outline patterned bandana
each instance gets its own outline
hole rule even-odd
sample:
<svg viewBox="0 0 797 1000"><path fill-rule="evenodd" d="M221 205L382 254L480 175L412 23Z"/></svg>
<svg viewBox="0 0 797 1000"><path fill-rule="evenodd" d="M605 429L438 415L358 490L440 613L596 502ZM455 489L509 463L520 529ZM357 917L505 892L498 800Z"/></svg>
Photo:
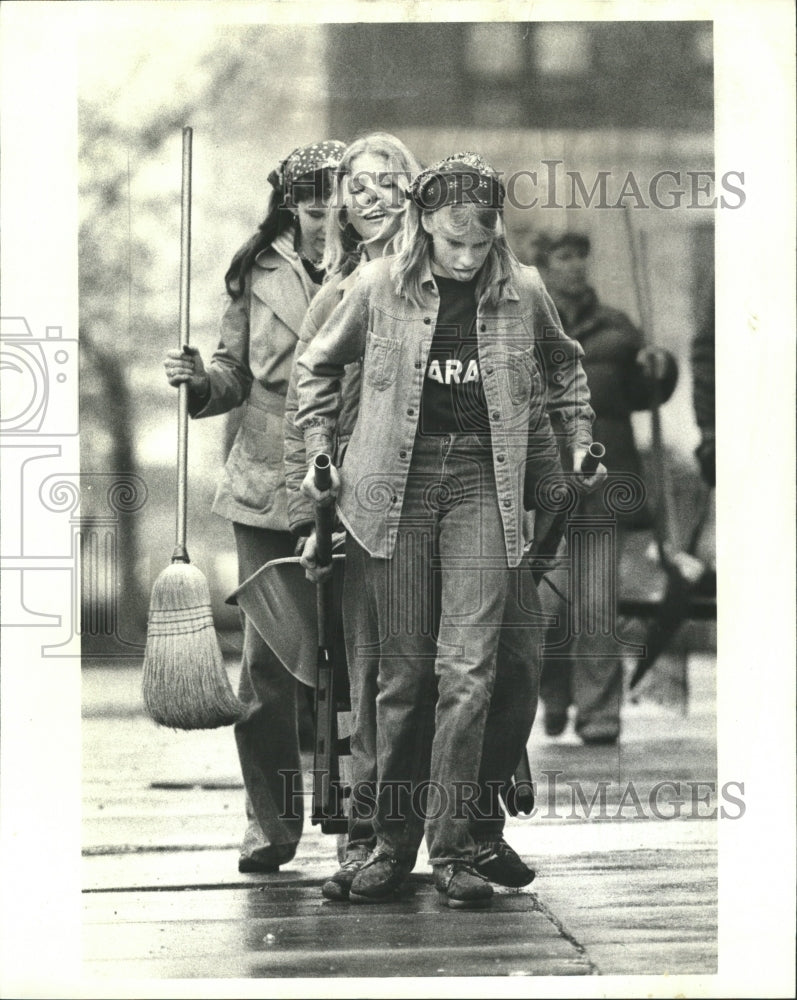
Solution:
<svg viewBox="0 0 797 1000"><path fill-rule="evenodd" d="M435 211L447 205L470 202L502 210L505 193L505 189L499 174L479 154L466 151L449 156L418 174L410 185L409 194L415 204L428 211Z"/></svg>
<svg viewBox="0 0 797 1000"><path fill-rule="evenodd" d="M300 178L326 168L335 168L339 163L346 148L344 143L334 140L327 140L294 149L268 176L268 181L276 190L288 192L293 182Z"/></svg>

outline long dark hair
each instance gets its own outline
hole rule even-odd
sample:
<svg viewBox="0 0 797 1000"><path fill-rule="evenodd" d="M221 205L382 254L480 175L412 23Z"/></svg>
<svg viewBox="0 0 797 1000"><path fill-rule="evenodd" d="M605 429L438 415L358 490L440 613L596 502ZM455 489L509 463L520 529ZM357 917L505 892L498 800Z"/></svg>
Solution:
<svg viewBox="0 0 797 1000"><path fill-rule="evenodd" d="M270 246L278 236L291 229L298 233L298 221L291 208L297 204L312 200L328 200L331 195L333 182L331 168L323 169L292 179L290 203L283 187L275 188L270 192L266 215L257 230L235 254L225 275L225 287L231 299L236 300L243 294L245 277L260 252Z"/></svg>

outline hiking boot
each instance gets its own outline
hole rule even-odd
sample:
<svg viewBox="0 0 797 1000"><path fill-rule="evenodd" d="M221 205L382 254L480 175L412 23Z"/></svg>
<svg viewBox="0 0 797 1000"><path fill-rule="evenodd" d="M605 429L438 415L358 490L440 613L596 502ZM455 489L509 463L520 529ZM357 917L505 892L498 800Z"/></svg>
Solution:
<svg viewBox="0 0 797 1000"><path fill-rule="evenodd" d="M414 862L403 860L386 853L376 853L362 865L351 883L349 897L351 901L365 903L387 901L396 895L414 866Z"/></svg>
<svg viewBox="0 0 797 1000"><path fill-rule="evenodd" d="M286 845L270 845L264 849L255 850L253 854L240 853L238 864L238 872L248 874L270 874L279 872L281 866L291 862L296 854L297 844L288 844ZM244 849L249 845L245 843Z"/></svg>
<svg viewBox="0 0 797 1000"><path fill-rule="evenodd" d="M486 908L491 904L493 890L487 879L482 875L469 863L461 861L434 866L434 883L442 902L450 908L463 909Z"/></svg>
<svg viewBox="0 0 797 1000"><path fill-rule="evenodd" d="M341 902L348 901L351 886L355 877L368 859L370 853L366 847L357 847L349 849L339 869L323 885L321 891L323 897L331 901Z"/></svg>
<svg viewBox="0 0 797 1000"><path fill-rule="evenodd" d="M264 862L248 857L240 857L238 863L238 869L239 873L254 874L271 874L279 872L280 864Z"/></svg>
<svg viewBox="0 0 797 1000"><path fill-rule="evenodd" d="M473 865L477 872L494 883L511 888L520 888L530 884L536 876L536 872L525 864L518 854L502 839L477 842L477 852Z"/></svg>

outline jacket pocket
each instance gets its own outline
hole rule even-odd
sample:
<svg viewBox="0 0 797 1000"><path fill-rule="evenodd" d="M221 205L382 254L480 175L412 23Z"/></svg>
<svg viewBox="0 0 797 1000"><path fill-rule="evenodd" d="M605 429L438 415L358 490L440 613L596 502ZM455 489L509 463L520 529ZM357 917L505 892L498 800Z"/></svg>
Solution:
<svg viewBox="0 0 797 1000"><path fill-rule="evenodd" d="M242 506L264 514L273 507L276 492L284 480L282 420L278 415L248 405L245 409L242 422L228 457L225 469L229 482L230 491L235 501Z"/></svg>
<svg viewBox="0 0 797 1000"><path fill-rule="evenodd" d="M393 384L396 378L399 359L400 343L399 339L380 336L369 330L367 337L363 365L363 378L366 383L378 390L384 390Z"/></svg>
<svg viewBox="0 0 797 1000"><path fill-rule="evenodd" d="M542 394L542 378L534 356L534 346L525 350L508 352L507 367L510 399L514 406L522 406L531 400L538 399Z"/></svg>

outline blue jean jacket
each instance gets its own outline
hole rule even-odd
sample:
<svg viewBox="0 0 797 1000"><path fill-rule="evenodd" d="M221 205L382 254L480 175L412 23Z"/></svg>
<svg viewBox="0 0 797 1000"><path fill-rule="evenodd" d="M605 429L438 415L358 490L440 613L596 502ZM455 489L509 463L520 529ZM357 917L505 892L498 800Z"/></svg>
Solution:
<svg viewBox="0 0 797 1000"><path fill-rule="evenodd" d="M341 382L346 365L363 358L360 411L341 472L338 506L342 522L371 556L390 558L395 540L389 527L400 515L418 423L427 358L437 318L439 298L428 261L422 279L423 301L419 307L397 293L390 273L391 257L362 265L351 288L298 361L298 405L295 424L304 432L308 462L321 452L331 453L341 404ZM580 346L564 334L556 311L535 267L518 266L512 288L505 290L498 306L478 305L477 332L479 364L490 421L494 471L509 566L518 566L524 551L523 511L534 505L530 481L559 467L556 436L570 449L590 444L593 417Z"/></svg>

